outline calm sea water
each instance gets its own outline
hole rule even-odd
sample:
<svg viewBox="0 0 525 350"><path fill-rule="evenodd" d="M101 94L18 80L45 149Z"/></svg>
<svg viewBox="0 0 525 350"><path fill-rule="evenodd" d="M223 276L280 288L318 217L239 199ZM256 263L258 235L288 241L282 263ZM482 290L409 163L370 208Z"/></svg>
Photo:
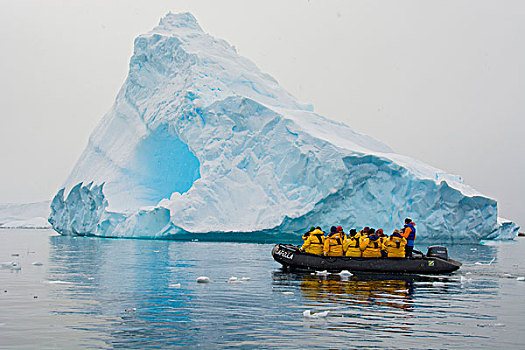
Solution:
<svg viewBox="0 0 525 350"><path fill-rule="evenodd" d="M525 240L481 245L458 245L449 247L449 255L465 264L458 272L446 276L356 275L349 277L283 273L271 258L271 244L185 242L62 237L48 230L0 230L0 329L0 348L138 348L262 348L269 349L336 348L495 349L525 349L525 282L517 278L525 276ZM328 311L328 317L308 318L302 315L307 309L312 313ZM208 284L195 283L198 276L206 276L214 281ZM239 283L226 283L231 276L250 278ZM11 261L18 262L20 270L4 264Z"/></svg>

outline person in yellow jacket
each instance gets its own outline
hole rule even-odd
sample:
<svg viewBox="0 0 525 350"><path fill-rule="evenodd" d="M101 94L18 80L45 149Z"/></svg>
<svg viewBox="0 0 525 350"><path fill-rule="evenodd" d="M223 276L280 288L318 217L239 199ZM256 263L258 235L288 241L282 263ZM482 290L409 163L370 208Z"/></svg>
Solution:
<svg viewBox="0 0 525 350"><path fill-rule="evenodd" d="M326 237L325 237L323 254L326 256L343 256L343 241L340 234L335 226L332 226L330 234Z"/></svg>
<svg viewBox="0 0 525 350"><path fill-rule="evenodd" d="M383 250L387 252L387 257L392 258L405 258L405 247L408 241L403 237L401 236L400 231L396 229L392 235L388 239L383 246Z"/></svg>
<svg viewBox="0 0 525 350"><path fill-rule="evenodd" d="M381 242L378 235L376 235L374 231L373 233L369 234L369 236L361 240L360 244L360 248L362 251L362 257L382 257L381 252L382 247Z"/></svg>
<svg viewBox="0 0 525 350"><path fill-rule="evenodd" d="M386 242L388 238L388 236L384 234L384 233L383 229L378 229L376 232L376 233L379 237L382 245L384 245Z"/></svg>
<svg viewBox="0 0 525 350"><path fill-rule="evenodd" d="M343 226L337 226L337 232L338 232L340 236L343 241L346 240L347 236L342 227Z"/></svg>
<svg viewBox="0 0 525 350"><path fill-rule="evenodd" d="M360 234L356 232L356 230L355 229L351 229L347 238L343 242L343 249L345 253L345 256L354 257L360 257L362 256L362 252L359 246L360 238Z"/></svg>
<svg viewBox="0 0 525 350"><path fill-rule="evenodd" d="M305 241L303 245L301 246L300 250L311 254L322 255L324 246L324 232L318 227L312 231Z"/></svg>
<svg viewBox="0 0 525 350"><path fill-rule="evenodd" d="M306 241L310 235L311 233L311 232L315 230L315 227L312 226L308 231L309 232L304 233L302 237L303 241Z"/></svg>

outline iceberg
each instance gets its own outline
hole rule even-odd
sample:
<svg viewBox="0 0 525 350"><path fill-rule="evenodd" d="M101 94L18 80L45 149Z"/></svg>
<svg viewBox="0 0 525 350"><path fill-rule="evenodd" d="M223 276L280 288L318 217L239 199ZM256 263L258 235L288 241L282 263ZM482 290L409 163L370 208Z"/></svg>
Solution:
<svg viewBox="0 0 525 350"><path fill-rule="evenodd" d="M234 47L204 32L190 13L174 14L170 13L151 31L136 38L127 77L112 106L91 135L87 146L64 185L52 201L49 221L57 232L66 235L93 235L110 237L197 238L212 233L215 238L236 232L248 240L267 235L300 234L311 225L326 227L336 224L345 228L369 226L391 230L401 225L405 217L411 217L417 223L419 239L450 242L512 237L518 230L514 223L498 224L497 202L463 183L461 178L395 152L382 142L352 130L348 125L333 121L315 113L312 106L299 102L269 75L262 72L249 60L238 55Z"/></svg>
<svg viewBox="0 0 525 350"><path fill-rule="evenodd" d="M47 219L50 214L50 201L41 201L43 202L27 203L22 204L16 203L0 204L0 228L48 229L52 228Z"/></svg>

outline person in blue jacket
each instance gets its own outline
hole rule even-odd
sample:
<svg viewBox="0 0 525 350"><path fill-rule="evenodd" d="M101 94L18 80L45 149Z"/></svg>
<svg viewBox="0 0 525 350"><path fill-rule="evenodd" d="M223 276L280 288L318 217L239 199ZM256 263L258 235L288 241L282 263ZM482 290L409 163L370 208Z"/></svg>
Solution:
<svg viewBox="0 0 525 350"><path fill-rule="evenodd" d="M410 218L406 218L404 227L402 230L402 234L401 234L407 241L405 248L405 257L412 257L412 252L414 247L414 243L416 236L416 231L415 224Z"/></svg>

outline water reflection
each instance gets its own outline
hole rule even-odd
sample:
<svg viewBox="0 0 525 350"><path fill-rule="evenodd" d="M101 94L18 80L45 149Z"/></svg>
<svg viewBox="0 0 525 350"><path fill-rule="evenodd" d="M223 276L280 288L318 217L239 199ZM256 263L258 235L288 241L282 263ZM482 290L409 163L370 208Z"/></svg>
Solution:
<svg viewBox="0 0 525 350"><path fill-rule="evenodd" d="M345 279L338 276L331 275L321 279L315 276L309 275L304 275L301 284L301 290L303 297L307 300L322 303L336 303L366 306L371 305L389 307L407 311L411 309L411 302L413 291L413 284L411 280L388 279L388 277L382 278L369 278L353 276Z"/></svg>
<svg viewBox="0 0 525 350"><path fill-rule="evenodd" d="M50 247L47 280L60 283L49 285L53 296L59 303L54 303L52 313L60 318L67 327L87 333L86 337L79 341L79 346L93 347L94 340L103 341L107 348L198 347L281 348L290 347L313 348L331 345L336 348L375 347L397 348L401 347L426 348L429 341L444 347L467 347L466 339L479 346L481 339L497 337L491 333L494 328L476 326L496 324L504 272L500 264L507 257L498 254L498 247L474 245L450 247L451 256L466 263L458 273L440 276L359 274L346 277L335 274L323 275L283 272L270 256L272 245L100 239L53 236L49 238ZM316 320L303 317L305 309L315 312L330 310L328 317ZM238 284L225 283L230 276L250 276L250 282ZM208 285L196 284L195 278L202 275L210 276L215 282ZM490 262L494 257L498 257L491 266L476 264ZM504 284L514 280L504 279Z"/></svg>
<svg viewBox="0 0 525 350"><path fill-rule="evenodd" d="M163 342L167 346L176 344L193 343L195 333L186 326L191 322L191 312L193 294L182 287L169 287L185 278L183 268L191 265L191 261L180 257L170 249L170 242L160 241L115 240L53 236L51 240L49 280L58 285L54 292L65 302L55 312L60 315L70 318L75 327L93 330L104 330L104 337L109 346L148 346L169 335L171 339ZM87 316L84 321L78 318Z"/></svg>

